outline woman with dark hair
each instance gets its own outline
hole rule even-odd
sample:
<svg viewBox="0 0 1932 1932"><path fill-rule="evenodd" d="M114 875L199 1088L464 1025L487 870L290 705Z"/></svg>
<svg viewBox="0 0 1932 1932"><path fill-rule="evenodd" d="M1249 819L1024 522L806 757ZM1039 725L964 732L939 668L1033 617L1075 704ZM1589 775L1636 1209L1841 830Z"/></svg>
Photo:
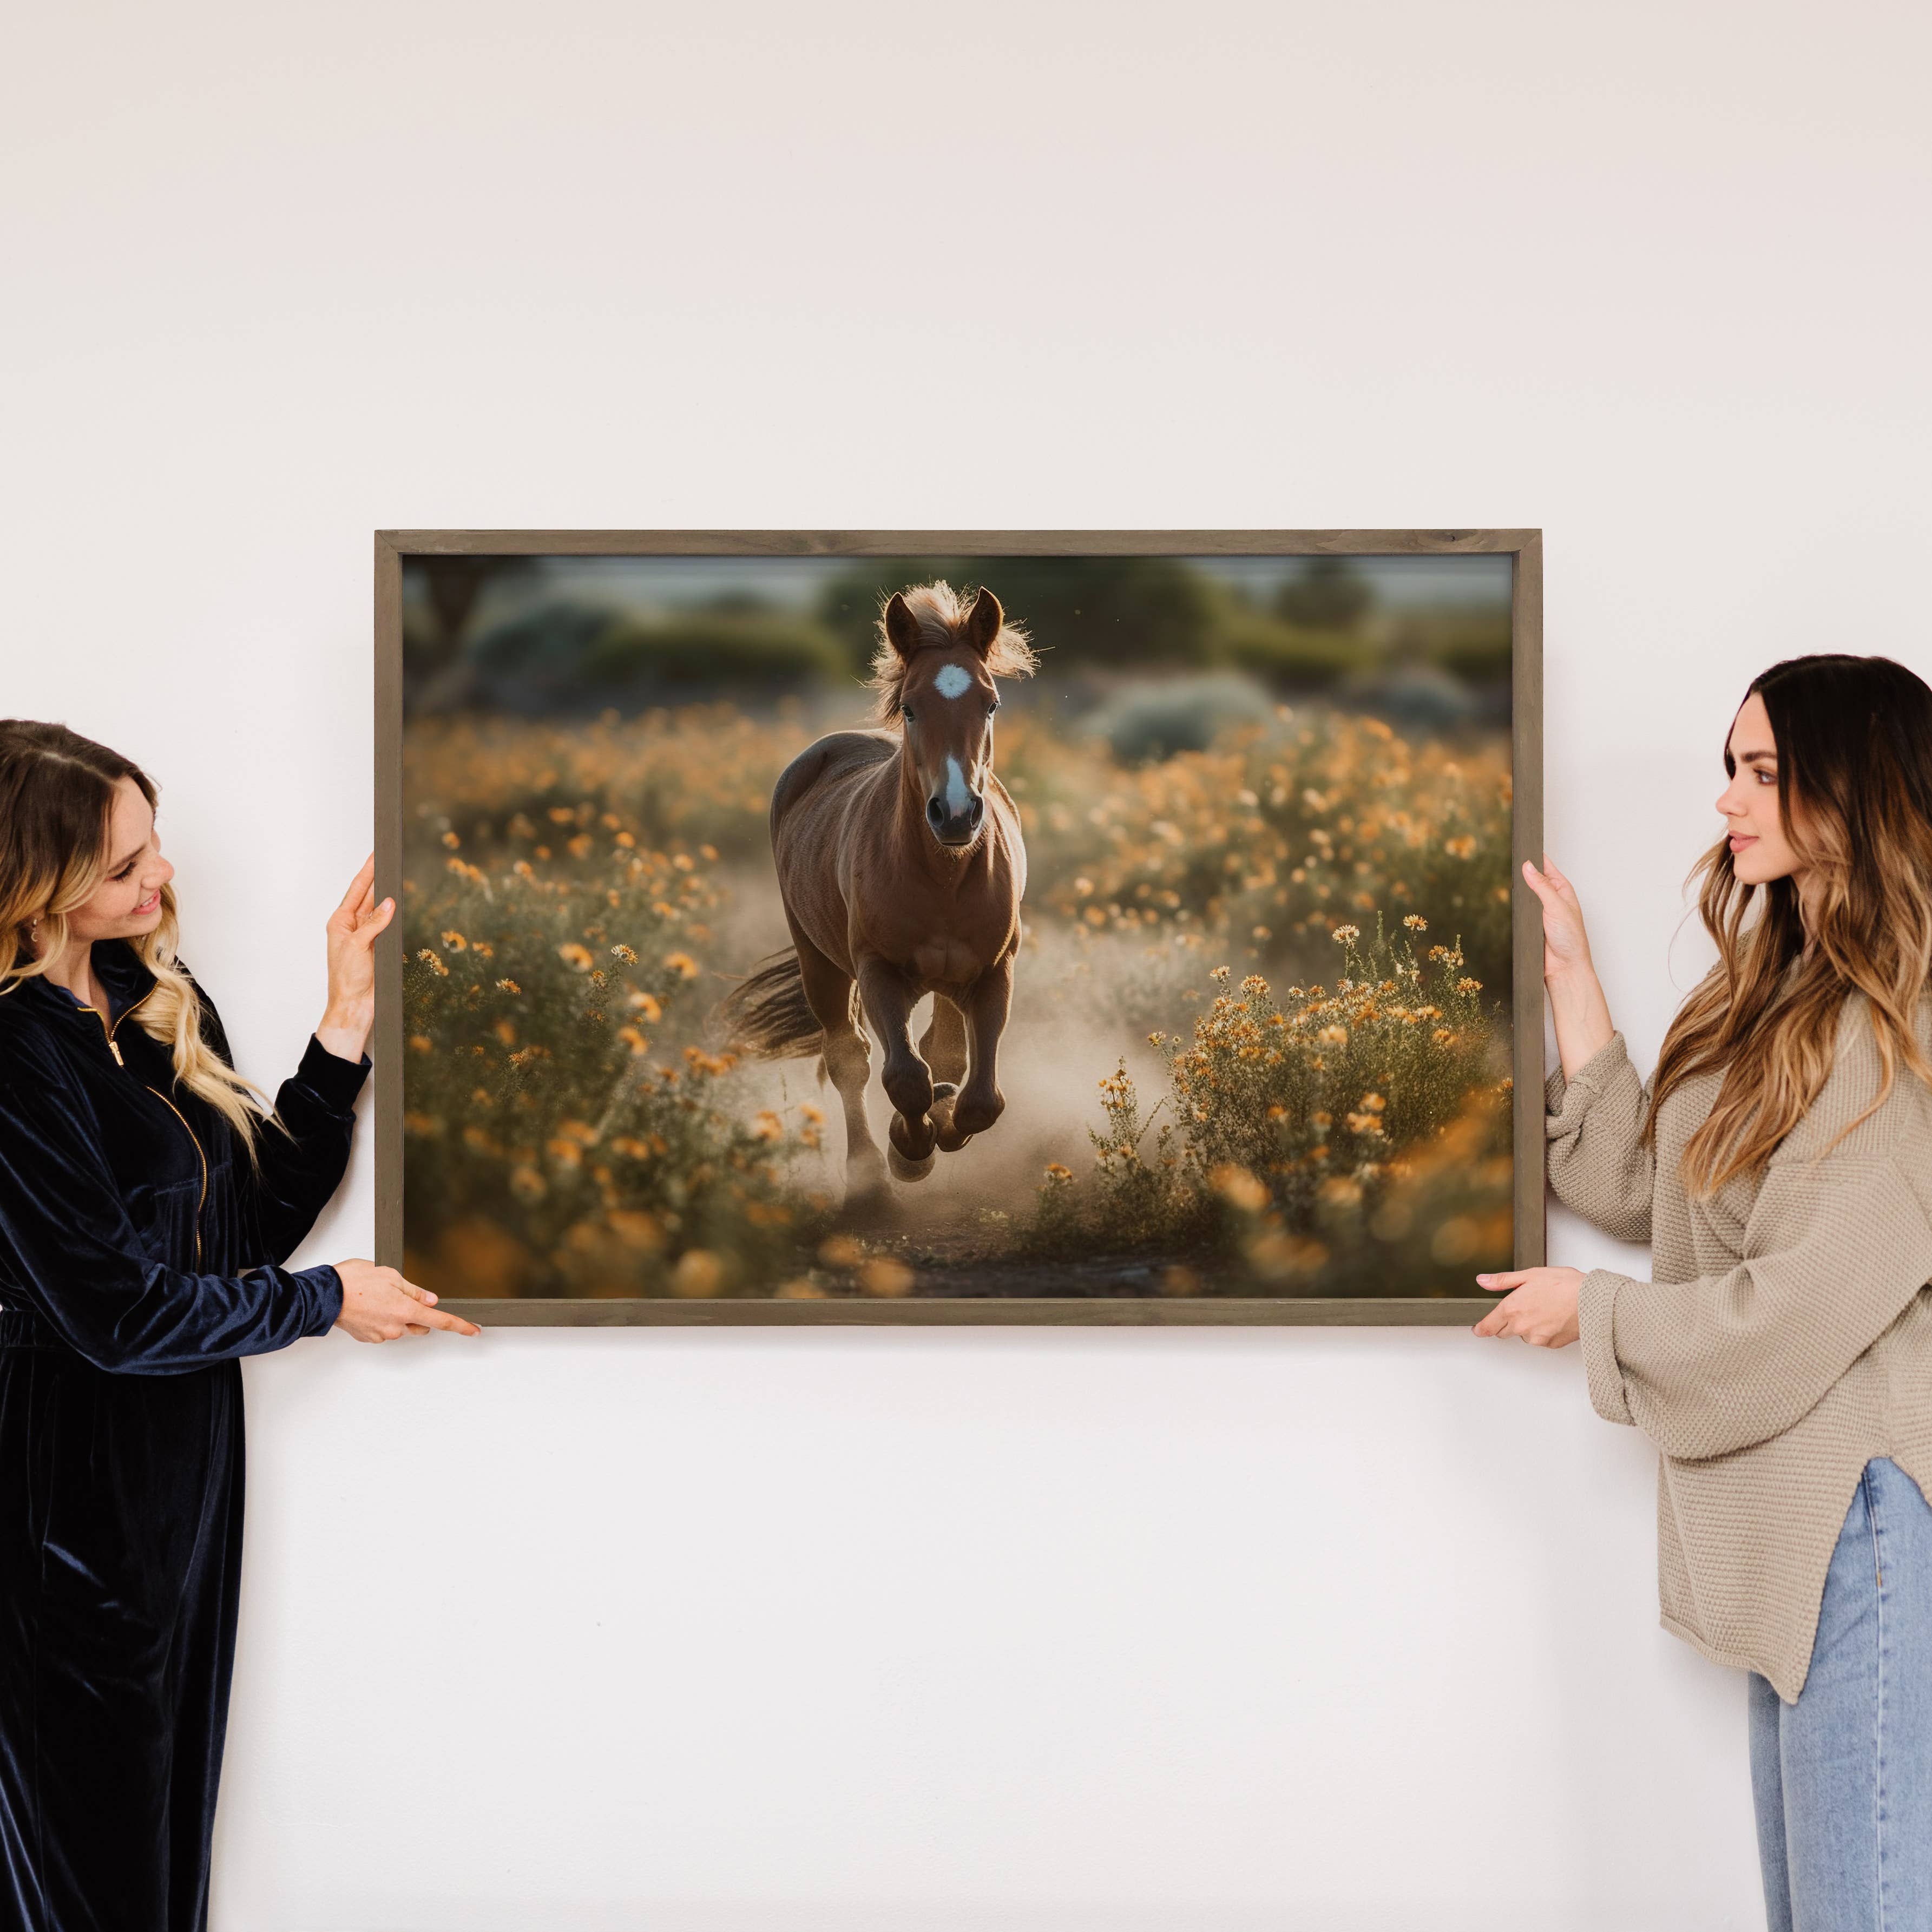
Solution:
<svg viewBox="0 0 1932 1932"><path fill-rule="evenodd" d="M270 1112L234 1066L215 1008L175 955L176 904L154 828L155 786L130 761L57 724L0 720L0 1923L19 1932L197 1932L206 1924L210 1846L236 1635L243 1502L243 1412L238 1360L338 1327L369 1342L442 1328L478 1333L394 1271L359 1258L290 1272L284 1265L344 1176L373 1014L372 944L394 911L373 902L373 866L366 864L326 924L329 992L322 1019Z"/></svg>
<svg viewBox="0 0 1932 1932"><path fill-rule="evenodd" d="M1750 1760L1767 1907L1773 1932L1897 1932L1932 1927L1932 689L1889 659L1828 654L1780 662L1752 682L1726 744L1725 836L1700 861L1701 915L1720 956L1672 1019L1652 1079L1640 1082L1598 983L1575 890L1554 867L1523 868L1544 908L1545 974L1562 1065L1546 1081L1548 1177L1560 1200L1622 1240L1652 1242L1655 1280L1549 1266L1477 1277L1506 1295L1476 1330L1553 1347L1581 1338L1592 1402L1610 1420L1636 1425L1658 1445L1661 1621L1710 1658L1748 1670Z"/></svg>

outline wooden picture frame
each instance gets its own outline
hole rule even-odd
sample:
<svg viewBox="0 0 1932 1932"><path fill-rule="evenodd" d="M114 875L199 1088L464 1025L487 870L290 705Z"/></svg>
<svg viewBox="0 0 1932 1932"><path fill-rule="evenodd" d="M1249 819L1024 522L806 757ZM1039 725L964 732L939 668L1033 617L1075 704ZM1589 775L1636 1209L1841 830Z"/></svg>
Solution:
<svg viewBox="0 0 1932 1932"><path fill-rule="evenodd" d="M403 857L403 584L405 559L455 556L1508 556L1511 563L1511 905L1514 1266L1540 1265L1545 1258L1543 941L1539 904L1520 880L1522 862L1543 856L1541 532L1535 530L1005 532L606 531L380 531L375 535L376 891L400 897ZM1051 1298L445 1299L442 1305L485 1324L534 1326L914 1324L1462 1325L1478 1320L1492 1297L1144 1296ZM400 916L377 944L377 1014L373 1042L377 1259L400 1267L404 1255L403 922Z"/></svg>

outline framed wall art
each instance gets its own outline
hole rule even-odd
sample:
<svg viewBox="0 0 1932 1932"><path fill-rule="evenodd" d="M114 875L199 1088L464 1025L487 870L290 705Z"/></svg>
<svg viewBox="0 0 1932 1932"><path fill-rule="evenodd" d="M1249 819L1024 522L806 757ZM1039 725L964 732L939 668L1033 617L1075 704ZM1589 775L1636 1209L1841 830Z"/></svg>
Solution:
<svg viewBox="0 0 1932 1932"><path fill-rule="evenodd" d="M1533 530L1448 532L382 532L376 541L377 884L401 909L381 949L375 1102L380 1256L478 1320L524 1322L1468 1322L1490 1305L1473 1275L1544 1258L1540 913L1519 868L1540 852L1540 536Z"/></svg>

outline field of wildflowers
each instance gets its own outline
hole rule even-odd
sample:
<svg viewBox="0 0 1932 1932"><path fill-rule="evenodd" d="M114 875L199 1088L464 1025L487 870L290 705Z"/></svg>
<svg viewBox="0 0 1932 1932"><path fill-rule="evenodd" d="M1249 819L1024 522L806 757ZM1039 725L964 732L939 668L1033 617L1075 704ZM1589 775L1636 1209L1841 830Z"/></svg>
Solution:
<svg viewBox="0 0 1932 1932"><path fill-rule="evenodd" d="M1400 942L1342 923L1330 936L1342 950L1334 987L1293 986L1282 1001L1258 974L1231 987L1228 968L1211 969L1215 996L1186 1035L1150 1036L1164 1064L1166 1091L1150 1109L1124 1062L1098 1082L1102 1125L1088 1130L1093 1159L1084 1174L1064 1162L1048 1164L1022 1244L1046 1252L1086 1252L1099 1240L1162 1255L1211 1257L1252 1294L1318 1282L1324 1294L1464 1292L1475 1268L1507 1265L1512 1250L1510 1078L1496 1072L1502 1055L1460 950L1437 942L1416 956L1427 920L1409 914ZM1167 1292L1198 1292L1202 1268L1184 1259L1166 1268Z"/></svg>
<svg viewBox="0 0 1932 1932"><path fill-rule="evenodd" d="M1189 929L1277 970L1320 977L1329 932L1338 922L1419 911L1458 934L1472 974L1498 988L1509 982L1510 777L1507 745L1499 739L1471 748L1406 740L1381 718L1281 706L1274 721L1225 730L1210 748L1131 766L1115 763L1103 745L1023 716L1002 730L999 770L1020 809L1029 854L1028 915L1138 935Z"/></svg>
<svg viewBox="0 0 1932 1932"><path fill-rule="evenodd" d="M720 703L583 722L469 716L413 720L405 734L406 1269L445 1295L769 1295L1037 1292L1072 1256L1132 1256L1132 1280L1084 1292L1325 1294L1466 1292L1469 1273L1509 1258L1510 1135L1507 1085L1510 790L1507 746L1498 736L1412 742L1380 718L1299 706L1226 729L1206 748L1128 764L1101 740L1016 703L1004 716L998 765L1024 820L1030 872L1015 1028L1077 1044L1054 1072L1058 1112L1016 1100L999 1128L950 1162L970 1180L902 1191L896 1225L848 1226L840 1208L843 1131L801 1064L782 1079L722 1050L712 1013L730 982L783 938L765 821L772 778L830 721L793 701L757 715Z"/></svg>

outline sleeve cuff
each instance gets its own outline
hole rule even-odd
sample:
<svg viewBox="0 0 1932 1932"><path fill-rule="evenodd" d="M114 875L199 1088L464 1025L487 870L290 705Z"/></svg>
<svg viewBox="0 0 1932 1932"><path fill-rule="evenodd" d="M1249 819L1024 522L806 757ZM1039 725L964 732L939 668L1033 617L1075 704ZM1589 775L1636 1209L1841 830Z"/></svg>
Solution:
<svg viewBox="0 0 1932 1932"><path fill-rule="evenodd" d="M1578 1294L1578 1321L1588 1392L1593 1407L1606 1421L1634 1426L1634 1420L1628 1406L1624 1380L1614 1348L1614 1312L1616 1294L1625 1278L1609 1270L1597 1269L1586 1273Z"/></svg>
<svg viewBox="0 0 1932 1932"><path fill-rule="evenodd" d="M326 1335L333 1327L341 1311L344 1297L340 1275L333 1265L326 1264L295 1272L295 1277L310 1289L315 1310L304 1334L312 1336Z"/></svg>
<svg viewBox="0 0 1932 1932"><path fill-rule="evenodd" d="M355 1102L373 1064L366 1053L355 1064L332 1054L312 1034L295 1076L333 1110L344 1114L352 1111Z"/></svg>
<svg viewBox="0 0 1932 1932"><path fill-rule="evenodd" d="M1576 1130L1586 1110L1619 1066L1628 1065L1627 1047L1621 1031L1616 1031L1567 1081L1560 1064L1545 1076L1546 1133L1547 1139L1557 1140Z"/></svg>

